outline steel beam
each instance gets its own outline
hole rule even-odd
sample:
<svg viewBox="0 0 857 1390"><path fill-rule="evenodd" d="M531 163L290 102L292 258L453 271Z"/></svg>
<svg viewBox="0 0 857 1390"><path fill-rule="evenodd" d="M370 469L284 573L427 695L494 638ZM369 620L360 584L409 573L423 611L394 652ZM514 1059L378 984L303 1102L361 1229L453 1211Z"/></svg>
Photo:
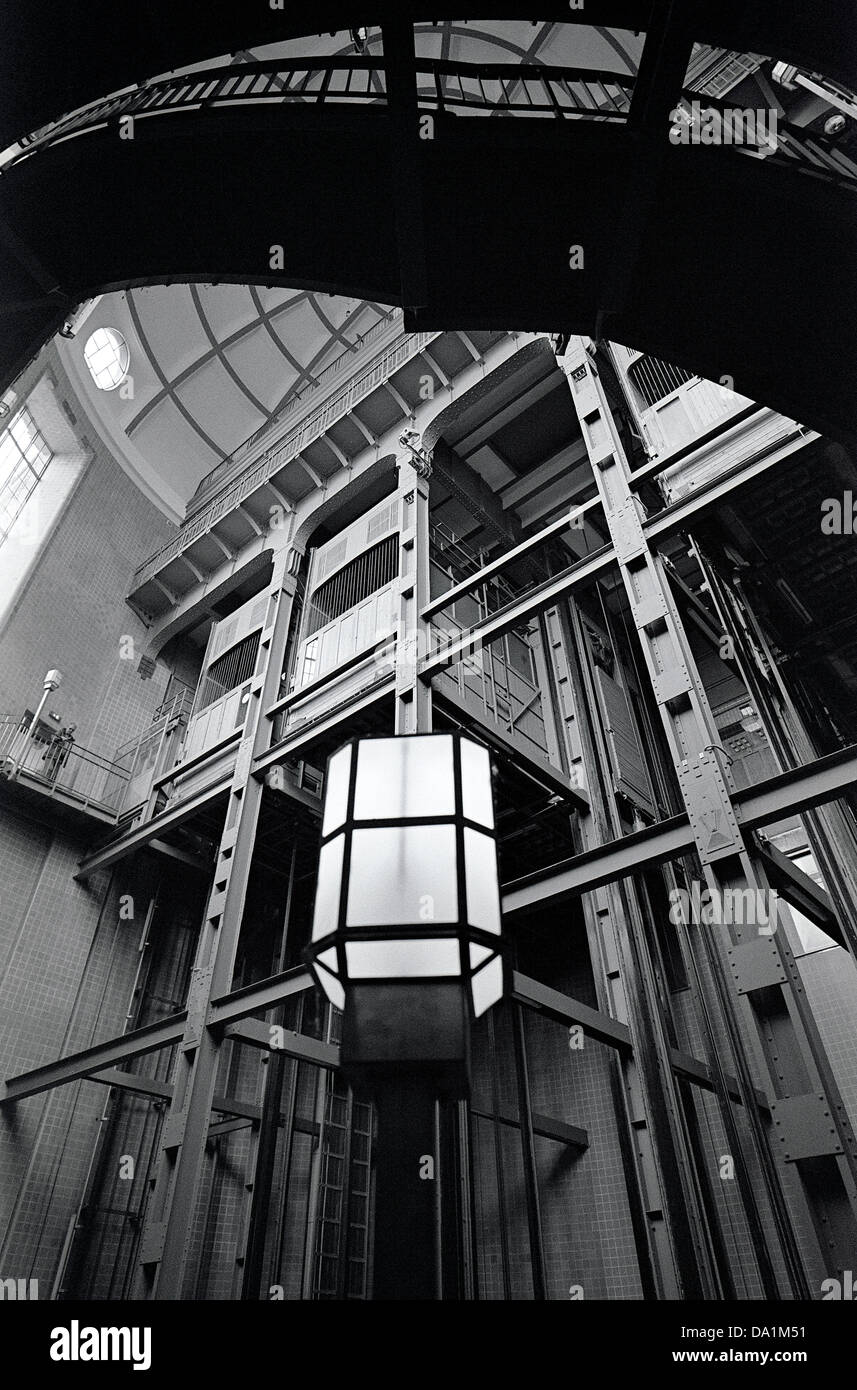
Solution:
<svg viewBox="0 0 857 1390"><path fill-rule="evenodd" d="M632 1046L631 1032L627 1025L577 1000L563 994L515 970L512 974L511 998L540 1014L566 1025L580 1025L587 1035L618 1050L630 1053Z"/></svg>
<svg viewBox="0 0 857 1390"><path fill-rule="evenodd" d="M790 946L783 930L760 940L757 925L734 920L717 934L684 932L688 943L696 942L709 968L723 1024L731 1039L733 1057L750 1122L750 1144L736 1131L725 1094L721 1108L735 1162L736 1176L754 1245L758 1273L767 1298L777 1298L780 1291L771 1242L751 1178L752 1168L761 1173L794 1297L807 1296L806 1275L785 1193L785 1149L773 1144L755 1109L751 1055L767 1069L773 1094L785 1100L822 1096L830 1118L830 1135L815 1136L813 1154L830 1175L829 1191L801 1171L800 1193L832 1269L844 1259L857 1231L857 1145L826 1054L822 1048ZM577 339L562 363L587 445L638 640L671 752L707 888L716 898L721 890L764 893L767 883L745 845L730 774L716 756L719 734L660 557L653 549L642 508L629 487L630 470L599 374L584 343ZM741 976L740 961L759 962L759 945L765 947L763 963ZM786 773L774 782L795 777Z"/></svg>
<svg viewBox="0 0 857 1390"><path fill-rule="evenodd" d="M821 887L773 844L765 843L758 846L756 850L757 855L763 862L768 880L777 888L783 898L810 920L820 927L847 949L847 945L842 933L829 896Z"/></svg>
<svg viewBox="0 0 857 1390"><path fill-rule="evenodd" d="M314 720L309 720L269 751L257 755L254 762L254 775L258 776L271 766L294 757L299 751L308 748L329 732L358 713L372 706L391 694L395 688L394 676L372 685L368 691L360 693L346 702ZM271 716L279 707L279 703L268 710Z"/></svg>
<svg viewBox="0 0 857 1390"><path fill-rule="evenodd" d="M504 914L513 914L559 903L617 879L693 852L696 846L687 815L679 815L587 851L540 873L507 884L502 901ZM857 784L857 745L850 745L800 768L784 772L733 794L736 819L742 830L747 832L838 798Z"/></svg>
<svg viewBox="0 0 857 1390"><path fill-rule="evenodd" d="M240 1021L227 1025L224 1031L224 1037L265 1051L281 1053L286 1056L331 1070L338 1069L340 1051L338 1047L311 1037L280 1027L274 1041L273 1026L254 1018L246 1018Z"/></svg>
<svg viewBox="0 0 857 1390"><path fill-rule="evenodd" d="M568 1146L584 1151L589 1147L589 1135L587 1130L578 1126L533 1112L532 1117L532 1130L534 1135L550 1139ZM493 1123L499 1123L516 1128L520 1126L520 1116L509 1107L501 1106L495 1113L472 1105L470 1109L473 1115L487 1120Z"/></svg>
<svg viewBox="0 0 857 1390"><path fill-rule="evenodd" d="M550 539L563 533L573 526L576 520L585 516L593 510L601 508L601 498L593 498L586 502L570 507L565 515L480 568L477 572L454 585L426 604L421 614L426 619L443 610L458 599L500 574L512 564L535 553Z"/></svg>
<svg viewBox="0 0 857 1390"><path fill-rule="evenodd" d="M170 1046L182 1040L187 1014L184 1010L163 1020L112 1039L7 1080L0 1091L0 1105L9 1104L100 1071L132 1058Z"/></svg>
<svg viewBox="0 0 857 1390"><path fill-rule="evenodd" d="M532 588L528 593L483 621L462 633L460 637L427 656L420 664L420 676L427 680L434 674L509 632L545 609L552 607L575 590L606 574L616 562L612 546L606 546L589 556L575 563L562 573Z"/></svg>
<svg viewBox="0 0 857 1390"><path fill-rule="evenodd" d="M208 1009L207 1026L212 1029L223 1028L242 1019L263 1013L285 1001L296 994L313 987L313 978L305 967L297 967L277 975L213 999Z"/></svg>
<svg viewBox="0 0 857 1390"><path fill-rule="evenodd" d="M705 512L725 499L734 497L737 490L758 478L805 446L819 439L820 435L796 425L787 437L768 444L756 454L712 478L706 483L694 489L690 495L680 499L642 522L643 533L650 542L655 542L686 528L689 522L698 520Z"/></svg>
<svg viewBox="0 0 857 1390"><path fill-rule="evenodd" d="M100 1072L88 1074L85 1079L103 1084L109 1087L147 1096L153 1100L171 1099L174 1088L167 1082L123 1070L117 1067L112 1067Z"/></svg>
<svg viewBox="0 0 857 1390"><path fill-rule="evenodd" d="M579 561L561 574L534 587L512 604L464 632L450 645L430 654L421 664L420 673L425 679L557 603L579 587L600 578L619 562L612 543ZM651 541L659 540L686 528L691 521L728 496L733 497L745 485L798 449L818 438L814 432L801 430L798 426L789 441L776 443L759 456L745 460L725 477L715 476L695 489L691 495L677 501L641 523L644 536ZM545 540L567 528L572 514L582 514L604 505L600 497L569 510L569 517L553 523L504 557L499 557L467 580L427 604L423 615L431 616L452 602L456 594L467 592L485 580L499 573L516 558L538 548ZM658 472L671 465L671 459L659 463Z"/></svg>
<svg viewBox="0 0 857 1390"><path fill-rule="evenodd" d="M285 548L275 554L269 593L276 601L260 641L260 666L250 688L250 703L229 786L226 814L213 872L213 880L200 933L187 1003L187 1015L173 1077L174 1092L159 1140L155 1185L144 1214L135 1296L180 1300L182 1296L219 1067L222 1034L210 1021L210 1002L231 990L264 788L251 774L254 759L268 746L269 725L265 715L277 692L285 656L299 553Z"/></svg>
<svg viewBox="0 0 857 1390"><path fill-rule="evenodd" d="M118 837L106 845L83 858L74 877L75 881L83 881L94 872L111 866L139 849L146 847L152 840L162 837L165 832L178 826L223 794L228 788L231 774L227 774L171 809L167 810Z"/></svg>

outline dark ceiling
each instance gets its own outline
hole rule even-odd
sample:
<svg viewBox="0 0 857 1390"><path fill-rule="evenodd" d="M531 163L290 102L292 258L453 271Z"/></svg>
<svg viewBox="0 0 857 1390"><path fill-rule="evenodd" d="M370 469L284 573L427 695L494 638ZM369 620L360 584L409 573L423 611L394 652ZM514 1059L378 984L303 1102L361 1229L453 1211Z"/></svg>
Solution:
<svg viewBox="0 0 857 1390"><path fill-rule="evenodd" d="M835 437L857 438L857 303L855 273L857 198L854 191L725 148L670 145L662 124L681 87L690 46L697 39L790 59L857 84L857 31L849 3L634 3L587 2L583 12L563 8L561 17L645 29L648 33L628 122L489 120L437 115L435 139L419 140L408 104L410 7L399 5L384 38L390 105L225 107L142 122L133 141L120 141L112 128L51 146L8 168L0 182L0 388L5 389L79 301L105 290L172 281L270 284L341 293L404 306L407 329L502 328L566 331L611 337L715 379L728 374L736 390ZM4 130L15 137L80 102L192 60L350 23L344 6L315 5L302 23L291 9L152 3L141 9L99 3L32 5L29 0L7 19L2 53ZM283 270L270 271L271 246L284 246ZM584 247L583 269L568 267L572 244ZM360 21L387 19L383 7Z"/></svg>
<svg viewBox="0 0 857 1390"><path fill-rule="evenodd" d="M0 50L0 147L87 102L159 73L245 48L274 43L296 36L348 29L352 24L379 25L391 19L424 21L426 9L403 0L365 5L316 2L303 5L286 0L276 9L266 0L245 4L183 0L144 0L131 6L112 0L5 0L3 24L4 40ZM758 52L801 64L857 87L857 31L852 0L679 0L588 0L580 10L556 3L539 7L539 19L648 31L672 12L695 39L741 52ZM495 1L489 8L494 19L520 19L522 6ZM452 16L436 3L430 16L438 20Z"/></svg>

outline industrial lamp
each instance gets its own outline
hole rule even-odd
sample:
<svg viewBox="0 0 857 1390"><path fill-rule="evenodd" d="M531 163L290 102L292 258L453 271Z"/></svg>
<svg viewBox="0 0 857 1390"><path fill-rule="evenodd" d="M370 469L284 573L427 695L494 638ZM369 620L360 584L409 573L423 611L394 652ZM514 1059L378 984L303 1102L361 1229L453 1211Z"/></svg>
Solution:
<svg viewBox="0 0 857 1390"><path fill-rule="evenodd" d="M419 1073L444 1093L467 1094L470 1024L504 995L504 970L490 760L486 748L457 732L352 739L331 756L327 766L317 891L308 964L330 1001L344 1012L341 1057L343 1070L354 1083L371 1083L397 1072Z"/></svg>

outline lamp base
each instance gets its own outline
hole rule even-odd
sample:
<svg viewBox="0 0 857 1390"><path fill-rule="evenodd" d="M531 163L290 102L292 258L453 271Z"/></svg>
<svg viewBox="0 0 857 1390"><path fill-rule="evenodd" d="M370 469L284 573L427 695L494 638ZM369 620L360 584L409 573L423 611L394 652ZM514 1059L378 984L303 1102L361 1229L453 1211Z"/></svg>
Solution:
<svg viewBox="0 0 857 1390"><path fill-rule="evenodd" d="M392 983L385 981L376 985L363 983L350 986L342 1024L341 1065L344 1074L354 1088L369 1091L384 1077L410 1074L431 1085L438 1095L465 1099L469 1094L470 1026L464 989L459 981Z"/></svg>

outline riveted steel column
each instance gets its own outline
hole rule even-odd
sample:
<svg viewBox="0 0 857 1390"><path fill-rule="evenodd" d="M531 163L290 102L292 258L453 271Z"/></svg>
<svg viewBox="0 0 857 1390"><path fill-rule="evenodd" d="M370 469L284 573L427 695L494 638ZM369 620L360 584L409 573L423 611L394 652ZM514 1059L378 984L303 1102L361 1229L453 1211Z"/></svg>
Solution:
<svg viewBox="0 0 857 1390"><path fill-rule="evenodd" d="M629 1026L635 1046L632 1056L610 1059L615 1074L614 1086L628 1134L626 1172L644 1295L666 1299L711 1297L716 1286L710 1255L696 1238L703 1220L692 1178L692 1159L682 1121L681 1104L670 1064L668 1045L632 882L615 882L584 895L583 908L600 1009ZM573 602L557 609L548 626L554 634L550 647L556 673L570 685L579 742L578 770L586 778L592 812L581 824L586 849L622 834L609 775L609 757L597 714L598 705L580 617Z"/></svg>
<svg viewBox="0 0 857 1390"><path fill-rule="evenodd" d="M249 705L228 796L226 816L188 994L186 1023L173 1078L174 1093L162 1129L156 1184L148 1205L141 1241L137 1297L181 1300L190 1249L222 1042L206 1025L211 1000L230 992L264 785L250 775L254 756L267 749L270 728L263 712L278 698L300 552L285 548L274 555L274 566L256 673L251 683Z"/></svg>
<svg viewBox="0 0 857 1390"><path fill-rule="evenodd" d="M431 623L422 618L422 612L429 600L429 494L430 460L412 446L398 464L399 480L398 496L400 552L399 607L397 618L395 659L396 680L395 733L400 734L432 731L432 699L430 682L420 679L418 672L420 662L429 652Z"/></svg>
<svg viewBox="0 0 857 1390"><path fill-rule="evenodd" d="M816 1030L785 932L743 922L727 925L720 957L711 956L728 1027L732 1026L745 1110L755 1130L756 1147L796 1297L807 1295L783 1193L803 1202L815 1226L823 1259L834 1273L851 1256L857 1236L857 1144ZM717 759L717 731L668 582L662 558L652 551L642 528L643 512L629 485L630 471L595 364L581 339L575 339L562 362L580 422L655 697L675 761L678 780L708 888L714 897L766 892L766 885L748 853L733 809L729 776ZM753 1100L753 1080L746 1054L749 1047L767 1072L767 1086L774 1100L774 1132L769 1150Z"/></svg>
<svg viewBox="0 0 857 1390"><path fill-rule="evenodd" d="M715 610L732 643L735 660L745 685L756 705L769 744L780 769L784 771L814 760L818 754L790 694L746 593L740 588L740 597L728 589L719 575L694 541L693 551L707 584ZM853 867L857 848L853 829L839 805L834 803L803 812L803 822L809 843L835 909L843 936L857 961L857 879ZM762 662L767 668L767 681L762 674Z"/></svg>

